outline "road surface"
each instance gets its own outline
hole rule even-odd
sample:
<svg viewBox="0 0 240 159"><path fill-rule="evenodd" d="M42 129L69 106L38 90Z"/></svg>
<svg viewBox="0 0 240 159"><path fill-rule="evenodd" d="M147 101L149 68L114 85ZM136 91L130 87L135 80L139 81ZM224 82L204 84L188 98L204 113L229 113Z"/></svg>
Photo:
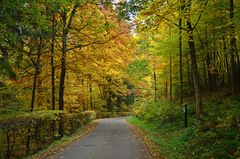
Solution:
<svg viewBox="0 0 240 159"><path fill-rule="evenodd" d="M98 126L93 132L84 138L68 146L62 151L57 153L52 156L48 157L48 159L151 159L149 154L144 143L131 134L129 127L123 118L110 118L108 119L101 119Z"/></svg>

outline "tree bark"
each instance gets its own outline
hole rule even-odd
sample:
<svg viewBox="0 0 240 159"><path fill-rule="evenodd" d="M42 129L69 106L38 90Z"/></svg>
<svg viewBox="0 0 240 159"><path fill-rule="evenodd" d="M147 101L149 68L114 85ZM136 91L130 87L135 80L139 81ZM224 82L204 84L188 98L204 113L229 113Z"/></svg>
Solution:
<svg viewBox="0 0 240 159"><path fill-rule="evenodd" d="M62 25L62 48L61 65L60 83L59 86L59 110L64 110L64 90L65 84L66 66L66 55L68 50L67 45L67 37L73 21L73 19L77 10L77 9L80 5L80 1L77 1L69 15L69 17L67 17L67 11L65 10L61 13Z"/></svg>
<svg viewBox="0 0 240 159"><path fill-rule="evenodd" d="M203 115L202 98L200 87L200 83L199 80L197 64L196 58L195 41L194 43L193 29L190 18L191 0L189 0L186 7L186 14L185 16L187 29L188 41L188 45L189 45L191 61L192 67L193 81L195 97L196 110L196 114L198 118L202 116Z"/></svg>
<svg viewBox="0 0 240 159"><path fill-rule="evenodd" d="M64 110L64 88L65 82L66 66L66 61L67 45L67 37L68 33L66 21L67 21L67 14L65 10L64 13L62 15L63 30L62 31L62 48L61 65L60 81L59 88L59 110Z"/></svg>
<svg viewBox="0 0 240 159"><path fill-rule="evenodd" d="M230 55L231 71L231 92L233 96L236 92L236 88L235 73L235 65L234 56L236 45L235 32L234 19L233 21L234 15L234 1L232 0L230 0L230 23L231 21L230 30Z"/></svg>
<svg viewBox="0 0 240 159"><path fill-rule="evenodd" d="M40 71L40 64L41 48L41 39L40 41L40 45L39 43L38 49L36 63L34 64L35 70L33 79L33 83L32 94L31 103L30 112L32 112L34 108L35 104L36 91L37 85L37 81L38 75Z"/></svg>
<svg viewBox="0 0 240 159"><path fill-rule="evenodd" d="M168 80L166 80L165 87L165 98L168 99Z"/></svg>
<svg viewBox="0 0 240 159"><path fill-rule="evenodd" d="M157 83L156 79L156 75L155 64L154 66L154 102L158 101L157 100L157 84L156 81Z"/></svg>
<svg viewBox="0 0 240 159"><path fill-rule="evenodd" d="M231 84L231 77L229 69L228 57L227 53L228 55L227 51L227 47L225 39L225 36L223 36L223 48L224 50L225 64L227 72L227 74L228 86L232 85Z"/></svg>
<svg viewBox="0 0 240 159"><path fill-rule="evenodd" d="M93 104L92 91L92 86L91 82L89 86L90 92L90 109L93 109Z"/></svg>
<svg viewBox="0 0 240 159"><path fill-rule="evenodd" d="M170 79L169 84L169 89L170 101L172 101L172 58L170 54L170 64L169 68L170 66L169 70L170 68L169 73L169 81Z"/></svg>
<svg viewBox="0 0 240 159"><path fill-rule="evenodd" d="M56 14L52 13L52 30L51 45L51 72L52 72L51 76L52 94L52 110L53 110L57 109L55 107L55 68L54 63L55 47L54 48L55 40L55 15Z"/></svg>
<svg viewBox="0 0 240 159"><path fill-rule="evenodd" d="M181 29L182 25L182 18L180 14L179 23L179 27L180 25L179 30L179 67L180 71L179 69L180 73L180 105L184 104L183 103L183 79L182 64L182 27ZM181 14L181 9L180 12Z"/></svg>
<svg viewBox="0 0 240 159"><path fill-rule="evenodd" d="M191 91L192 92L193 92L193 88L192 79L192 74L190 70L189 57L188 53L186 54L187 64L187 70L188 82L189 88Z"/></svg>

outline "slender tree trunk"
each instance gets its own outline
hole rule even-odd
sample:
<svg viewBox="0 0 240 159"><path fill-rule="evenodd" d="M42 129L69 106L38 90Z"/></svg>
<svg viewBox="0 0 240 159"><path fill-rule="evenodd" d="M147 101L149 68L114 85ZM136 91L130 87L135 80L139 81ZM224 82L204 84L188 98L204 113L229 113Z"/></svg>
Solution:
<svg viewBox="0 0 240 159"><path fill-rule="evenodd" d="M168 99L168 80L166 80L165 87L165 98Z"/></svg>
<svg viewBox="0 0 240 159"><path fill-rule="evenodd" d="M205 90L207 87L208 82L207 79L207 74L206 61L207 60L203 59L203 71L204 85Z"/></svg>
<svg viewBox="0 0 240 159"><path fill-rule="evenodd" d="M184 104L183 103L183 79L182 64L182 27L181 29L182 25L182 18L180 14L179 23L179 27L180 25L179 30L179 65L180 71L179 69L180 73L180 105ZM181 9L180 12L181 14Z"/></svg>
<svg viewBox="0 0 240 159"><path fill-rule="evenodd" d="M186 54L187 64L187 70L188 84L191 91L192 92L193 92L193 88L192 79L192 74L190 70L189 57L188 53Z"/></svg>
<svg viewBox="0 0 240 159"><path fill-rule="evenodd" d="M40 64L41 50L41 46L42 40L40 37L40 43L38 47L37 56L36 63L34 64L35 66L35 71L33 79L33 85L32 92L31 105L30 112L32 112L34 110L35 102L36 93L37 83L38 74L40 73ZM28 133L26 147L26 153L28 154L30 150L31 134L30 136L31 132L31 128L32 127L28 128Z"/></svg>
<svg viewBox="0 0 240 159"><path fill-rule="evenodd" d="M86 110L89 110L89 82L87 78L86 83L86 97L87 95L86 102Z"/></svg>
<svg viewBox="0 0 240 159"><path fill-rule="evenodd" d="M227 53L228 55L227 51L227 47L225 39L225 36L223 36L223 48L224 50L225 64L227 72L227 78L229 87L230 85L231 77L229 69L228 57Z"/></svg>
<svg viewBox="0 0 240 159"><path fill-rule="evenodd" d="M235 51L237 60L237 64L240 64L240 60L238 48L237 43L237 39L235 37Z"/></svg>
<svg viewBox="0 0 240 159"><path fill-rule="evenodd" d="M170 95L169 93L170 97L170 101L172 101L172 58L170 54L170 66L169 70L170 68L169 72L170 70L169 75L170 80L169 83L169 91Z"/></svg>
<svg viewBox="0 0 240 159"><path fill-rule="evenodd" d="M231 71L231 92L233 96L236 92L236 88L235 73L235 65L234 56L236 45L235 33L234 18L233 20L234 16L234 1L232 0L230 0L230 23L231 21L230 30L230 55Z"/></svg>
<svg viewBox="0 0 240 159"><path fill-rule="evenodd" d="M54 48L55 40L55 15L56 14L52 13L52 32L51 47L51 68L52 74L51 79L52 91L51 89L52 93L52 110L53 110L57 109L55 107L55 68L54 63L55 47Z"/></svg>
<svg viewBox="0 0 240 159"><path fill-rule="evenodd" d="M62 16L63 23L62 38L62 48L61 65L60 81L59 88L59 110L64 110L64 88L65 82L66 66L66 61L67 45L67 39L68 31L66 27L67 15L66 11L65 11Z"/></svg>
<svg viewBox="0 0 240 159"><path fill-rule="evenodd" d="M35 103L36 91L37 81L37 77L38 71L36 67L35 70L35 71L33 79L33 85L32 92L31 105L30 112L32 112L34 108Z"/></svg>
<svg viewBox="0 0 240 159"><path fill-rule="evenodd" d="M90 100L90 109L93 109L93 102L92 89L92 78L90 74L89 81L89 86Z"/></svg>
<svg viewBox="0 0 240 159"><path fill-rule="evenodd" d="M210 55L211 54L207 53L206 58L207 67L208 77L208 84L210 91L214 91L213 84L212 71L211 73L210 62L211 60Z"/></svg>
<svg viewBox="0 0 240 159"><path fill-rule="evenodd" d="M67 45L67 37L70 30L71 26L72 23L76 12L78 7L80 6L80 1L77 1L74 6L68 17L66 16L68 15L66 10L65 10L61 13L62 25L63 26L62 31L62 48L61 65L60 83L59 86L59 110L64 110L64 90L65 84L66 66L66 55L68 50Z"/></svg>
<svg viewBox="0 0 240 159"><path fill-rule="evenodd" d="M201 117L203 115L202 98L200 87L200 83L199 80L197 64L196 57L195 43L194 41L193 30L190 18L191 0L189 0L187 5L186 14L186 21L187 31L188 39L188 43L190 50L190 54L192 67L193 79L194 91L195 95L196 113L197 117Z"/></svg>
<svg viewBox="0 0 240 159"><path fill-rule="evenodd" d="M211 65L212 56L210 52L208 51L209 47L208 40L208 29L206 24L205 31L205 46L207 50L206 59L207 70L208 78L208 87L210 90L210 91L214 92L215 88L214 90L213 81L213 75Z"/></svg>
<svg viewBox="0 0 240 159"><path fill-rule="evenodd" d="M37 58L35 65L34 63L35 67L35 71L33 79L33 85L32 92L31 105L30 112L32 112L34 108L35 104L36 91L37 85L37 81L38 75L40 71L40 64L41 48L41 43L38 47Z"/></svg>
<svg viewBox="0 0 240 159"><path fill-rule="evenodd" d="M83 94L84 90L84 77L82 77L82 79L81 84L82 82L81 86L82 84L82 89L81 100L83 111L87 110L86 109L84 98L84 92Z"/></svg>
<svg viewBox="0 0 240 159"><path fill-rule="evenodd" d="M108 111L112 111L113 110L112 101L112 94L111 87L112 81L111 77L109 77L108 82L107 98L107 107Z"/></svg>
<svg viewBox="0 0 240 159"><path fill-rule="evenodd" d="M158 101L157 100L157 82L156 84L157 80L156 82L156 77L155 64L154 66L154 102Z"/></svg>
<svg viewBox="0 0 240 159"><path fill-rule="evenodd" d="M42 101L43 96L42 95L43 90L42 89L42 79L38 77L37 84L37 97L36 95L37 99L37 104L38 108L42 108L43 104Z"/></svg>
<svg viewBox="0 0 240 159"><path fill-rule="evenodd" d="M213 71L212 75L213 79L213 90L216 91L217 87L217 76L218 72L217 74L216 61L216 51L213 51Z"/></svg>
<svg viewBox="0 0 240 159"><path fill-rule="evenodd" d="M59 86L59 110L64 110L64 92L65 82L66 66L66 62L67 44L67 39L68 31L66 21L67 23L67 14L65 10L62 15L63 30L62 31L62 48L61 65L60 81ZM60 114L59 129L59 133L60 137L63 137L64 133L64 123L62 114Z"/></svg>

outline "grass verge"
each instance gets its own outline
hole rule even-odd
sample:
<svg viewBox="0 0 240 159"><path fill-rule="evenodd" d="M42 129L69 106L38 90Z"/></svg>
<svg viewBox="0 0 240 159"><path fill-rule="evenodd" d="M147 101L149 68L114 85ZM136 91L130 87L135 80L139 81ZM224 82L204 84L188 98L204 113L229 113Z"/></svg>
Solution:
<svg viewBox="0 0 240 159"><path fill-rule="evenodd" d="M161 127L157 126L156 125L156 124L145 122L137 118L131 117L130 116L127 120L129 123L134 125L141 129L141 131L145 132L144 138L145 141L148 140L147 145L154 159L170 158L173 159L183 159L187 157L185 155L181 153L182 151L182 146L180 145L184 144L184 143L191 128L185 129L178 125L177 124L173 125L165 125Z"/></svg>

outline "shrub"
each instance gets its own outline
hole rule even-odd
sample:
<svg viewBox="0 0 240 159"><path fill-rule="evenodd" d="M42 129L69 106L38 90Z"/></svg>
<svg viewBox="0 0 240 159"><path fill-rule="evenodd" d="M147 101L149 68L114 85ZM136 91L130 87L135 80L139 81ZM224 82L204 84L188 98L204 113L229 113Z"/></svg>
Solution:
<svg viewBox="0 0 240 159"><path fill-rule="evenodd" d="M62 117L64 126L64 134L69 135L74 133L78 129L89 122L95 119L96 115L95 111L91 111L79 113L69 114L65 112L57 111L35 111L37 112L27 113L16 115L11 117L7 116L0 118L0 158L7 158L5 159L13 158L20 158L26 155L31 154L43 148L48 145L55 140L59 138L58 130L61 117Z"/></svg>
<svg viewBox="0 0 240 159"><path fill-rule="evenodd" d="M136 103L133 109L133 112L134 116L149 122L154 122L163 123L175 121L182 119L182 108L172 103L164 101L161 101L157 102L146 102Z"/></svg>

